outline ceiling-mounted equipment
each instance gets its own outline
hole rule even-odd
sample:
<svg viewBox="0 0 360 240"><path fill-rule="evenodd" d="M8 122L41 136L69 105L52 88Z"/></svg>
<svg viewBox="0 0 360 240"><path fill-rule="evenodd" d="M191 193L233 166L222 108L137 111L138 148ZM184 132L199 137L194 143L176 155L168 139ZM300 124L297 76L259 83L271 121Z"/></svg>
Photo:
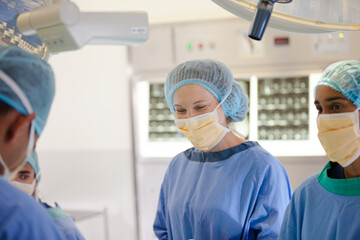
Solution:
<svg viewBox="0 0 360 240"><path fill-rule="evenodd" d="M31 11L19 15L17 19L17 28L25 35L29 35L38 34L39 38L47 45L50 52L59 52L79 49L86 44L108 44L131 45L138 44L144 42L148 39L148 23L147 14L143 12L80 12L76 4L67 0L56 0L49 6L44 6Z"/></svg>
<svg viewBox="0 0 360 240"><path fill-rule="evenodd" d="M304 33L327 33L337 31L360 31L360 1L356 0L293 0L292 2L285 4L274 4L268 26L276 29L293 32ZM254 14L258 8L258 0L211 0L226 10L246 20L250 21L254 18ZM273 2L276 0L267 0L267 2Z"/></svg>
<svg viewBox="0 0 360 240"><path fill-rule="evenodd" d="M292 1L293 0L259 0L257 7L249 32L249 37L256 40L261 40L271 15L273 8L275 2L284 3L288 3Z"/></svg>

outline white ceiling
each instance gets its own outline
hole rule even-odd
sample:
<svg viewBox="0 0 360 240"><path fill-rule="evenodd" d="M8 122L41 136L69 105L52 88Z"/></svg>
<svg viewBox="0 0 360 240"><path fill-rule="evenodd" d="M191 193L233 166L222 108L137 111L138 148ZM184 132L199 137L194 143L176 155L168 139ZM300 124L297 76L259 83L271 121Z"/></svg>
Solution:
<svg viewBox="0 0 360 240"><path fill-rule="evenodd" d="M148 13L149 21L151 23L161 23L181 21L202 20L208 19L225 18L233 17L234 16L221 8L210 0L138 0L71 0L77 4L81 11L144 11Z"/></svg>

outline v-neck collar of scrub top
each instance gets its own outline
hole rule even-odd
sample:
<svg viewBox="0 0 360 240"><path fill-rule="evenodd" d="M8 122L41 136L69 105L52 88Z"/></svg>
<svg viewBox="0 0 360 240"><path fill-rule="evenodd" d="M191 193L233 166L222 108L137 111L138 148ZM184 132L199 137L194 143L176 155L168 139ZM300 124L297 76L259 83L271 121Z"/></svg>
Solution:
<svg viewBox="0 0 360 240"><path fill-rule="evenodd" d="M244 151L248 149L260 145L256 142L248 141L241 144L231 148L218 152L204 152L200 150L193 148L187 149L184 153L187 158L191 161L202 162L217 162L225 160L229 158L233 155L240 152Z"/></svg>
<svg viewBox="0 0 360 240"><path fill-rule="evenodd" d="M344 179L340 179L330 178L327 171L332 168L331 167L331 163L329 161L322 171L318 176L318 180L321 185L327 190L330 192L340 195L347 196L360 196L360 177L358 178Z"/></svg>

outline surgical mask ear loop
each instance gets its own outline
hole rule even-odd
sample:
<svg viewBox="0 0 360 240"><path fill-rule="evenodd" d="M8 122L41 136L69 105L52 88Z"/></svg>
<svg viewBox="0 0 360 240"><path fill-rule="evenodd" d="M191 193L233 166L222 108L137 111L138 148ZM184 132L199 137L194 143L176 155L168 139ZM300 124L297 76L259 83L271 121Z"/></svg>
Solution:
<svg viewBox="0 0 360 240"><path fill-rule="evenodd" d="M38 179L41 175L41 171L39 171L37 175L36 175L34 180L35 182L34 187L34 191L33 195L36 200L39 201L39 189L38 191L39 183L40 181ZM36 183L38 183L37 187L36 184Z"/></svg>
<svg viewBox="0 0 360 240"><path fill-rule="evenodd" d="M33 121L32 121L30 129L29 138L29 140L26 152L26 156L24 160L21 163L14 171L10 172L9 177L10 182L16 176L17 172L21 170L25 165L27 161L27 158L32 154L34 143L35 132L34 129L34 125Z"/></svg>
<svg viewBox="0 0 360 240"><path fill-rule="evenodd" d="M223 104L228 97L231 93L232 92L232 88L231 86L230 90L220 103L216 106L216 108L212 111L215 115L217 122L219 119L217 112L218 107ZM225 115L225 112L224 113Z"/></svg>
<svg viewBox="0 0 360 240"><path fill-rule="evenodd" d="M10 172L8 167L0 155L0 164L3 166L4 170L3 174L2 175L6 180L10 181Z"/></svg>
<svg viewBox="0 0 360 240"><path fill-rule="evenodd" d="M25 94L15 81L9 76L4 72L0 69L0 78L18 97L29 114L32 114L33 112L32 106L31 106L30 102ZM34 125L34 121L32 121L31 124L29 136L29 140L26 152L26 156L24 160L22 162L16 169L13 173L10 173L10 170L3 159L2 160L1 164L6 165L6 168L9 172L7 178L8 181L10 181L13 175L16 175L17 171L23 167L26 163L26 159L31 155L33 149L34 143L35 132ZM6 173L6 170L3 172Z"/></svg>
<svg viewBox="0 0 360 240"><path fill-rule="evenodd" d="M39 188L36 188L35 197L36 200L40 202L43 202L44 200L44 196L42 192Z"/></svg>
<svg viewBox="0 0 360 240"><path fill-rule="evenodd" d="M232 123L230 123L229 126L230 129L234 134L243 139L246 139L246 137L242 134L239 132L234 128Z"/></svg>
<svg viewBox="0 0 360 240"><path fill-rule="evenodd" d="M359 107L354 111L355 117L355 122L354 124L356 125L355 128L358 134L360 135L360 130L359 119L359 115L360 107Z"/></svg>
<svg viewBox="0 0 360 240"><path fill-rule="evenodd" d="M239 137L243 139L245 139L245 136L239 132L233 127L232 123L229 123L229 128L231 132L232 132ZM214 111L224 102L231 93L232 89L232 87L229 92L226 96L221 102L215 109ZM216 116L217 117L218 117L217 113Z"/></svg>
<svg viewBox="0 0 360 240"><path fill-rule="evenodd" d="M239 132L233 127L232 123L229 123L229 128L228 126L229 131L233 132L234 134L243 139L245 139L245 136L243 135ZM224 99L223 99L215 109L214 111L214 113L221 104L222 106L222 104L227 98L231 93L232 89L231 87L231 89ZM216 114L216 117L218 121L218 114Z"/></svg>
<svg viewBox="0 0 360 240"><path fill-rule="evenodd" d="M227 94L223 99L217 106L214 110L214 111L217 110L218 107L224 103L227 98L228 98L232 91L232 87L231 87L229 92Z"/></svg>

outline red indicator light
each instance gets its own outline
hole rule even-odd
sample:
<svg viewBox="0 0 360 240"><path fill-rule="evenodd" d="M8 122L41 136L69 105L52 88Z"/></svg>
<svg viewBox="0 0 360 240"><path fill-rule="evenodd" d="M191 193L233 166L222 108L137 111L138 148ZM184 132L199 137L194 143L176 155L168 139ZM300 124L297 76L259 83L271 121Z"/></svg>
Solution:
<svg viewBox="0 0 360 240"><path fill-rule="evenodd" d="M278 37L274 38L274 44L277 45L289 45L289 41L290 42L288 37Z"/></svg>

